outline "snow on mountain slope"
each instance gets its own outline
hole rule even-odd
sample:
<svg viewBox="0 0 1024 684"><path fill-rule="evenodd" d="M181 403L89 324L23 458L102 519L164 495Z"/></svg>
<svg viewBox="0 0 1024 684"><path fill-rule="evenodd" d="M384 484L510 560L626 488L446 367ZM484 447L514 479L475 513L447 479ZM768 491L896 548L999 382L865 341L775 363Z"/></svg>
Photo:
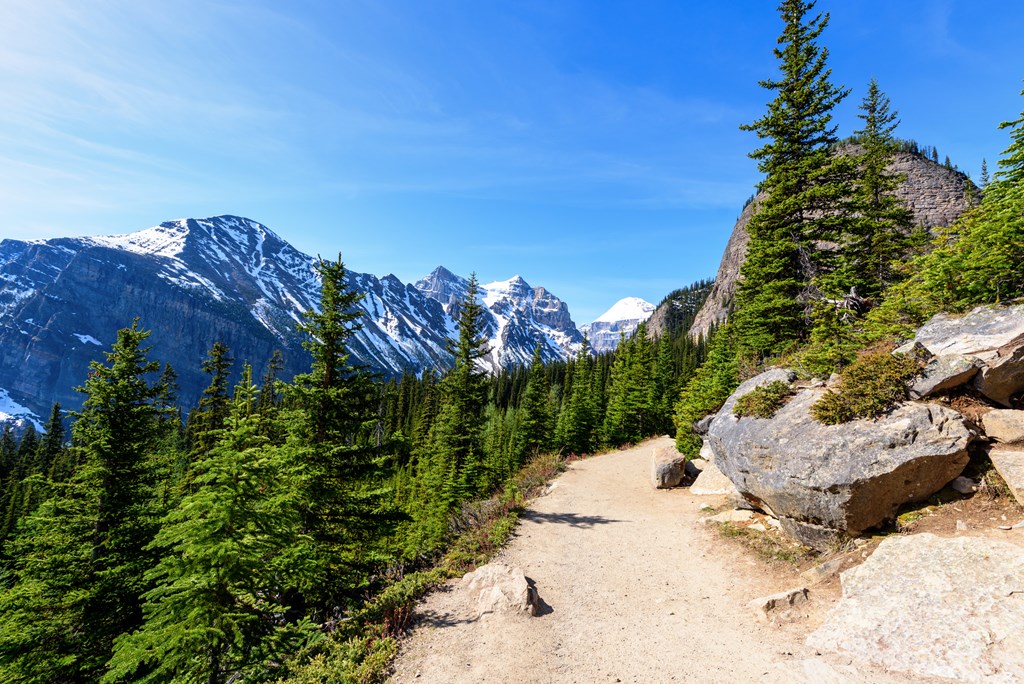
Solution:
<svg viewBox="0 0 1024 684"><path fill-rule="evenodd" d="M305 310L318 308L320 283L314 269L315 259L298 251L261 223L235 216L221 216L203 219L180 219L126 235L24 241L0 240L0 383L10 400L42 416L56 400L67 409L77 409L83 397L72 389L83 382L90 362L102 359L118 331L138 316L142 327L153 331L151 357L172 365L178 373L183 406L194 405L209 379L199 368L213 342L223 341L237 360L236 370L247 360L259 375L276 348L285 353L284 379L309 366L296 325ZM381 277L348 271L349 284L363 295L361 328L349 342L352 361L388 376L430 368L444 370L452 363L447 341L457 333L458 306L469 282L442 267L413 286L391 275ZM492 343L485 365L489 370L529 361L538 342L545 360L567 358L582 341L563 302L543 288L534 288L518 277L483 287L486 312L484 331Z"/></svg>
<svg viewBox="0 0 1024 684"><path fill-rule="evenodd" d="M641 322L646 321L657 307L641 298L633 297L627 297L618 301L608 310L592 322L581 327L581 331L587 334L590 345L596 354L614 350L618 345L621 336L630 337Z"/></svg>
<svg viewBox="0 0 1024 684"><path fill-rule="evenodd" d="M542 287L533 287L518 275L509 279L481 285L481 303L484 307L483 334L487 336L489 351L480 364L491 371L517 364L529 364L537 345L541 344L541 356L545 361L566 359L577 351L583 339L572 321L566 304ZM468 280L454 274L442 267L438 268L415 284L423 294L442 304L454 323L458 316L458 306L468 290ZM458 333L453 327L452 334Z"/></svg>
<svg viewBox="0 0 1024 684"><path fill-rule="evenodd" d="M30 423L34 426L37 431L43 431L43 426L38 416L30 410L11 399L7 390L0 388L0 425L8 423L12 423L16 425L26 425Z"/></svg>

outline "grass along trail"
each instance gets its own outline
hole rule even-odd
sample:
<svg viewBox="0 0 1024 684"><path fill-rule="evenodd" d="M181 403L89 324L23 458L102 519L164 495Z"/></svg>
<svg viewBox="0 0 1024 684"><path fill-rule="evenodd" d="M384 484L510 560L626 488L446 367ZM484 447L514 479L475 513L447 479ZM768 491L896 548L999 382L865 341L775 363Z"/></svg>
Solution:
<svg viewBox="0 0 1024 684"><path fill-rule="evenodd" d="M403 643L391 681L397 684L667 682L897 682L920 681L854 668L850 663L817 655L803 643L805 635L818 625L834 597L814 595L797 620L779 625L760 623L746 605L751 599L799 585L793 568L772 566L724 540L700 521L699 504L708 499L691 495L687 489L654 490L649 483L650 451L672 441L664 437L630 449L575 462L555 481L549 493L530 504L513 539L493 562L519 567L535 582L544 607L539 617L516 614L489 614L479 617L455 580L417 605L415 629Z"/></svg>

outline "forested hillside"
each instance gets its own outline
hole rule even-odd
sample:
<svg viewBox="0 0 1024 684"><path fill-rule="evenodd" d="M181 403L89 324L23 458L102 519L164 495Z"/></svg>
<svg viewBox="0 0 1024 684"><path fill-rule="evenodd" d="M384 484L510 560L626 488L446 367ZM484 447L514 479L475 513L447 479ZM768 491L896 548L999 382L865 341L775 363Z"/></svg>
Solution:
<svg viewBox="0 0 1024 684"><path fill-rule="evenodd" d="M532 365L487 376L476 362L487 351L479 286L473 277L459 309L458 339L451 341L455 365L444 377L428 372L385 382L353 364L348 345L360 328L359 298L340 262L319 261L322 309L308 311L300 328L313 364L287 384L275 377L281 363L272 363L263 379L242 363L240 384L227 386L236 364L227 345L215 343L201 369L209 381L198 407L186 416L177 401L175 371L150 357L151 335L139 320L119 331L105 363L94 362L79 388L83 408L72 416L69 445L62 411L57 404L42 438L30 427L18 440L8 426L0 445L0 671L5 681L273 681L303 670L362 605L407 572L427 568L447 549L468 502L506 487L527 460L543 451L582 454L668 432L678 389L702 360L703 346L682 334L649 339L643 326L614 353L593 357L585 346L570 362L542 364L538 347Z"/></svg>

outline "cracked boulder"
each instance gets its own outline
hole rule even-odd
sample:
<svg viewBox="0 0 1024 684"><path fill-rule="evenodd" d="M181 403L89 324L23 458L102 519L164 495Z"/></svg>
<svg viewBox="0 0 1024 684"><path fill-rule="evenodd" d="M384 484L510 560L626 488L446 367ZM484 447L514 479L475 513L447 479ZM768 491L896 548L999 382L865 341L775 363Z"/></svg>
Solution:
<svg viewBox="0 0 1024 684"><path fill-rule="evenodd" d="M821 550L894 517L900 505L925 499L959 475L968 461L967 449L974 436L960 413L939 405L913 402L904 404L877 420L859 420L827 427L810 416L809 408L827 391L818 387L798 390L770 419L734 416L733 407L737 399L763 383L793 378L791 373L775 369L744 382L728 400L712 422L707 437L716 456L715 463L745 499L777 516L785 532L804 544Z"/></svg>

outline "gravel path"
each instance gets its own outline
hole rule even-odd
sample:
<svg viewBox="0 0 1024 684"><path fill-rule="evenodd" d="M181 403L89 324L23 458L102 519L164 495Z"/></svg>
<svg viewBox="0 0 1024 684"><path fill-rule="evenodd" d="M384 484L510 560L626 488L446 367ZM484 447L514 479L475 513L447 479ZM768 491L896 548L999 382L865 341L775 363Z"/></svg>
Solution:
<svg viewBox="0 0 1024 684"><path fill-rule="evenodd" d="M817 625L835 597L815 596L797 619L779 626L760 623L745 605L755 597L799 586L793 570L772 568L722 539L699 522L699 506L704 500L683 489L654 491L649 482L650 451L671 441L664 437L632 449L576 462L556 480L550 492L530 505L513 540L494 562L520 567L535 583L544 605L541 616L488 614L478 618L455 582L427 597L417 609L417 627L404 642L391 681L396 684L561 683L642 682L814 682L918 682L855 667L850 663L817 655L803 644L805 635Z"/></svg>

